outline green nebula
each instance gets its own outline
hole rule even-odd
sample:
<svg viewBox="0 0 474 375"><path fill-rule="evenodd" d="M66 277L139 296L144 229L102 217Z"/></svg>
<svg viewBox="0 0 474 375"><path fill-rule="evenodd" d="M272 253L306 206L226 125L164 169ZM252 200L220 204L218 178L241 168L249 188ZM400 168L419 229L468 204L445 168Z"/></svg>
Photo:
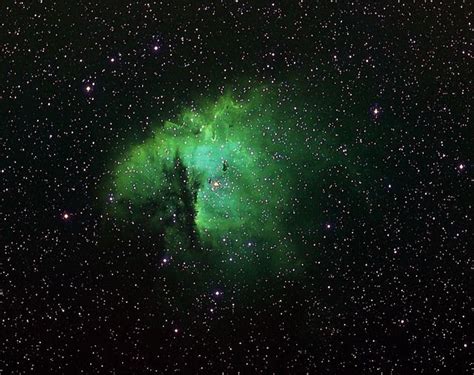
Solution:
<svg viewBox="0 0 474 375"><path fill-rule="evenodd" d="M295 252L295 244L301 237L301 233L314 225L320 216L312 191L321 178L320 173L330 159L334 161L337 157L331 154L324 131L316 131L320 119L316 107L310 111L301 105L301 98L290 101L286 91L263 86L246 92L224 94L214 102L203 103L195 109L186 109L172 121L157 127L152 137L139 145L133 146L115 168L110 189L114 197L114 203L107 208L113 216L145 223L149 229L162 234L167 251L175 255L183 254L193 249L207 249L226 259L266 260L282 268L302 263ZM287 264L281 267L282 260Z"/></svg>

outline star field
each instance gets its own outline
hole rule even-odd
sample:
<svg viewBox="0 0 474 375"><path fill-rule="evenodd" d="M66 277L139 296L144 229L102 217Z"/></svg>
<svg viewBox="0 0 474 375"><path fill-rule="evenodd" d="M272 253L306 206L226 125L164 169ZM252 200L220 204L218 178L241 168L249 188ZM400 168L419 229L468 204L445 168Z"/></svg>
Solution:
<svg viewBox="0 0 474 375"><path fill-rule="evenodd" d="M45 0L0 3L0 104L2 160L0 167L3 259L2 264L3 339L1 371L7 374L275 373L280 374L460 374L473 372L472 303L472 79L471 10L467 2L373 2L247 1L161 2L93 1L63 2Z"/></svg>

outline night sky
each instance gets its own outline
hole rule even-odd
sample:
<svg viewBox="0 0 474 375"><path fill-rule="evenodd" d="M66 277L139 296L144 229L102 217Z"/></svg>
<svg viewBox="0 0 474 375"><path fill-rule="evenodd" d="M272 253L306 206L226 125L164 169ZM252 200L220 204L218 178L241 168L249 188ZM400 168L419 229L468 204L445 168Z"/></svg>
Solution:
<svg viewBox="0 0 474 375"><path fill-rule="evenodd" d="M0 2L1 234L2 248L2 374L157 374L178 372L188 374L402 374L469 373L473 370L472 185L472 9L464 1L369 2L255 1L245 0L144 2L35 0Z"/></svg>

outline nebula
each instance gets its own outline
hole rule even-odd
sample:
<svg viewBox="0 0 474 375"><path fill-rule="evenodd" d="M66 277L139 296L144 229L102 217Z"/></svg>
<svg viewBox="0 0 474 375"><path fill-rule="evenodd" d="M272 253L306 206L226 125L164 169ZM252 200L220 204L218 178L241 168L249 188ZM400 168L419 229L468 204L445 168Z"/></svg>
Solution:
<svg viewBox="0 0 474 375"><path fill-rule="evenodd" d="M302 260L298 259L296 243L300 243L306 232L320 220L316 193L329 160L335 161L339 158L331 149L333 142L328 142L317 107L311 106L300 97L290 101L287 93L277 88L259 87L245 93L226 93L215 101L204 103L196 109L184 109L176 118L157 127L153 135L142 144L133 146L118 164L113 174L111 188L115 201L108 209L114 216L145 223L150 230L163 234L167 252L177 256L193 249L206 249L218 254L224 259L254 260L266 261L280 269L283 261L287 268L302 264ZM295 108L296 101L301 108L310 107L312 111ZM311 130L314 135L310 138L304 135Z"/></svg>

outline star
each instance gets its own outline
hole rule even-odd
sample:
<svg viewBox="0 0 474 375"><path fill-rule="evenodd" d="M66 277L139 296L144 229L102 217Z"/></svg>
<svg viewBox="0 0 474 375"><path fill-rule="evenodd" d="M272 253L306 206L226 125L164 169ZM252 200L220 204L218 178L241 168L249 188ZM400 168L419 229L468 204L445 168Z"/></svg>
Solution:
<svg viewBox="0 0 474 375"><path fill-rule="evenodd" d="M86 82L84 87L83 88L86 94L90 94L94 91L95 83L96 82L92 82L88 81L90 82Z"/></svg>
<svg viewBox="0 0 474 375"><path fill-rule="evenodd" d="M382 108L379 104L375 103L370 107L369 111L372 118L373 119L375 120L379 119L383 112Z"/></svg>
<svg viewBox="0 0 474 375"><path fill-rule="evenodd" d="M210 182L211 186L211 189L214 191L220 188L222 184L221 183L219 180L215 180Z"/></svg>

